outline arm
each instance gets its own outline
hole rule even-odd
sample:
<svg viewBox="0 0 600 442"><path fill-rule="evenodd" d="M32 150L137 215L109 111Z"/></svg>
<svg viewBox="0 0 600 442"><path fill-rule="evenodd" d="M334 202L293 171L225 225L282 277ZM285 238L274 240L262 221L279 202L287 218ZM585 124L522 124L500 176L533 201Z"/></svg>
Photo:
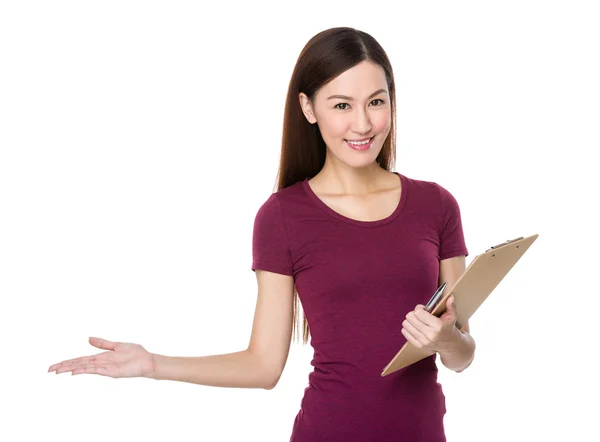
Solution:
<svg viewBox="0 0 600 442"><path fill-rule="evenodd" d="M269 381L266 371L259 357L245 349L244 351L225 354L196 357L174 357L157 354L152 354L155 364L155 370L145 377L157 380L169 380L185 382L209 386L237 388L267 388Z"/></svg>
<svg viewBox="0 0 600 442"><path fill-rule="evenodd" d="M441 362L448 368L457 372L462 372L473 362L476 345L474 339L470 334L468 320L459 331L456 327L455 344L447 350L443 352L439 352ZM440 261L440 269L439 276L440 286L444 281L448 281L448 286L451 288L466 269L465 256L461 255Z"/></svg>
<svg viewBox="0 0 600 442"><path fill-rule="evenodd" d="M475 342L469 331L468 322L466 322L461 330L456 329L456 338L455 345L445 352L439 352L441 362L449 369L459 373L465 370L472 363L476 346Z"/></svg>
<svg viewBox="0 0 600 442"><path fill-rule="evenodd" d="M154 379L173 380L211 386L237 388L261 388L270 390L277 384L286 362L289 352L292 328L293 277L256 269L258 296L251 336L248 348L239 352L198 357L172 357L154 354L155 368L147 377Z"/></svg>

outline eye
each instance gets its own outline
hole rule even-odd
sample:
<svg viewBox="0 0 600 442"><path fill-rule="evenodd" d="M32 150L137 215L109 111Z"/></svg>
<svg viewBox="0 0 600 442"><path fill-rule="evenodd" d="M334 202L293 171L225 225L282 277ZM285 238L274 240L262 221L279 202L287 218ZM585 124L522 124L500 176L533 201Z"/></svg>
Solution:
<svg viewBox="0 0 600 442"><path fill-rule="evenodd" d="M335 105L334 108L342 110L346 110L348 108L343 108L337 107L343 105L348 106L348 103L339 103ZM378 101L380 101L382 105L385 102L381 99L375 99L370 102L372 103Z"/></svg>
<svg viewBox="0 0 600 442"><path fill-rule="evenodd" d="M345 108L343 109L337 106L346 105L346 106L349 104L345 103L339 103L335 105L334 108L342 110L345 110Z"/></svg>

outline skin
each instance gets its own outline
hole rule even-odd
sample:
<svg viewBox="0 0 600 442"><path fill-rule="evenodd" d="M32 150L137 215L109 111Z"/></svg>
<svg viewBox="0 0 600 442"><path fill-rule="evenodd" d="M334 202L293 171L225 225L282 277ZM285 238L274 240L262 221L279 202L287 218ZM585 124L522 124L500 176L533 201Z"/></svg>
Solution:
<svg viewBox="0 0 600 442"><path fill-rule="evenodd" d="M70 371L72 375L87 373L88 374L97 374L115 378L119 377L142 377L153 371L155 367L155 363L152 354L147 351L144 347L138 344L130 343L114 342L95 337L89 337L89 343L93 346L107 351L95 355L76 358L62 361L49 367L48 372L55 371L56 374Z"/></svg>
<svg viewBox="0 0 600 442"><path fill-rule="evenodd" d="M341 74L316 92L313 103L303 92L298 95L304 115L311 124L317 124L327 147L327 151L325 163L321 171L308 182L316 193L327 188L327 194L338 195L351 195L359 199L393 186L398 181L397 176L381 168L375 161L391 129L391 112L389 92L384 72L380 67L370 62L362 62ZM347 146L345 139L357 140L375 136L369 151L356 151ZM332 95L345 95L354 99L327 99ZM381 89L385 90L369 99L370 94Z"/></svg>

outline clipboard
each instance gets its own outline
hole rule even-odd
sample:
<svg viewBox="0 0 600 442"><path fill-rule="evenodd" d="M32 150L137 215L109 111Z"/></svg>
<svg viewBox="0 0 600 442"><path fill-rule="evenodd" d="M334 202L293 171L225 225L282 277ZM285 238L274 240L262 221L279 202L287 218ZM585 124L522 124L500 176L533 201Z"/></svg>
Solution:
<svg viewBox="0 0 600 442"><path fill-rule="evenodd" d="M430 313L439 318L446 310L446 301L450 295L454 295L457 309L457 319L456 326L460 329L468 320L486 299L538 237L538 233L527 237L520 237L491 247L483 253L476 256L451 288L446 287L440 300ZM429 350L417 348L407 341L404 345L384 369L381 375L383 377L436 353Z"/></svg>

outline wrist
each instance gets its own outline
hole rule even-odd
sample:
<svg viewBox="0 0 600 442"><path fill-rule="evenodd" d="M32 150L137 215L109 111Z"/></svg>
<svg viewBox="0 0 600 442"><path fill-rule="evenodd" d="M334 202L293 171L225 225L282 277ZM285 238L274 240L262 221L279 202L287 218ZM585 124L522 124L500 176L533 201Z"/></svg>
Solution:
<svg viewBox="0 0 600 442"><path fill-rule="evenodd" d="M162 360L164 356L154 353L150 353L150 361L149 368L147 372L143 374L143 377L156 380L159 379L158 374L158 369L161 364Z"/></svg>
<svg viewBox="0 0 600 442"><path fill-rule="evenodd" d="M459 330L455 325L452 331L452 337L442 349L437 353L440 353L440 356L453 353L462 347L465 338L463 332Z"/></svg>

